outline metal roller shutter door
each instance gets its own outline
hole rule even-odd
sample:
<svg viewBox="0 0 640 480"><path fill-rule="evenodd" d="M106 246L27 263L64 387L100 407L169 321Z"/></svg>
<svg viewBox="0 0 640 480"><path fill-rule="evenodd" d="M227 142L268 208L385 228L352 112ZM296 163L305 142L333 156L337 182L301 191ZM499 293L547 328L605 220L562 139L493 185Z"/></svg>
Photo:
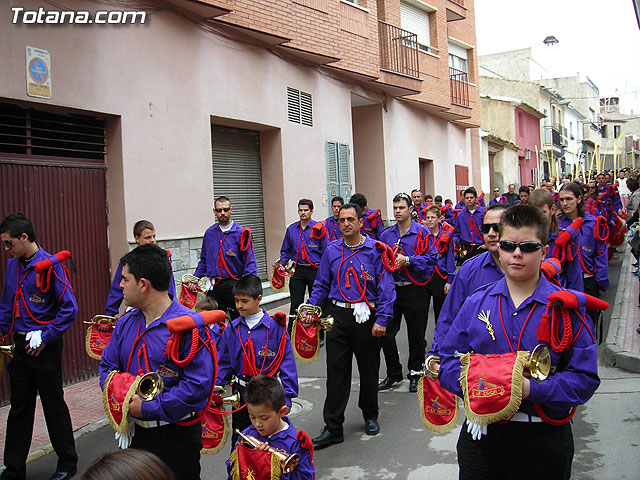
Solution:
<svg viewBox="0 0 640 480"><path fill-rule="evenodd" d="M229 198L234 210L232 219L242 226L251 228L252 231L258 274L262 281L267 281L266 249L260 152L260 135L258 131L247 130L216 125L212 125L212 157L214 197L225 196Z"/></svg>

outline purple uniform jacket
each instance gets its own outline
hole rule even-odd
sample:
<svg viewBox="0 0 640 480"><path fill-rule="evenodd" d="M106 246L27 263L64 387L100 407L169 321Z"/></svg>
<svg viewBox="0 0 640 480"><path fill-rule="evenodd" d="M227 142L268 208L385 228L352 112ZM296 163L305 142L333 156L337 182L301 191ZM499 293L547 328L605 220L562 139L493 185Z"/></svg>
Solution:
<svg viewBox="0 0 640 480"><path fill-rule="evenodd" d="M504 273L495 262L491 253L487 251L470 259L463 264L457 274L446 297L442 307L434 333L434 339L430 353L437 355L441 344L447 334L466 298L479 288L490 283L492 283L504 277Z"/></svg>
<svg viewBox="0 0 640 480"><path fill-rule="evenodd" d="M287 228L280 252L280 259L285 263L290 259L295 261L296 265L319 265L326 242L327 236L326 234L320 239L311 238L312 227L318 223L311 219L308 225L301 231L300 221L292 224ZM303 245L306 256L303 253Z"/></svg>
<svg viewBox="0 0 640 480"><path fill-rule="evenodd" d="M206 276L210 278L229 278L232 276L236 278L246 275L257 274L257 269L252 240L247 252L240 249L240 238L243 228L235 222L232 227L227 233L222 232L219 225L217 223L208 228L204 235L201 252L201 257L193 276L199 277ZM224 259L229 271L223 266L220 267L218 263L218 253L222 247Z"/></svg>
<svg viewBox="0 0 640 480"><path fill-rule="evenodd" d="M452 284L456 275L455 260L455 249L453 241L453 232L447 232L449 235L448 248L443 252L438 254L438 270L443 275L447 275L447 283ZM442 224L440 224L439 230L436 236L436 241L439 242L444 232L445 232L442 228Z"/></svg>
<svg viewBox="0 0 640 480"><path fill-rule="evenodd" d="M482 225L485 211L484 207L478 206L471 215L467 207L466 207L457 214L455 222L454 232L453 236L456 243L469 244L484 244L482 233L480 229Z"/></svg>
<svg viewBox="0 0 640 480"><path fill-rule="evenodd" d="M508 204L508 199L503 195L497 199L496 198L492 198L489 203L489 205L498 204Z"/></svg>
<svg viewBox="0 0 640 480"><path fill-rule="evenodd" d="M183 368L179 367L165 355L167 341L171 335L167 327L167 320L187 314L194 315L193 311L181 305L174 300L164 313L147 327L145 317L139 309L134 309L124 314L118 321L110 342L104 350L99 368L100 374L100 384L102 389L110 372L116 370L133 374L147 373L144 357L137 354L145 344L151 372L157 370L164 382L164 391L156 396L154 400L142 403L142 418L146 420L160 420L174 423L190 413L202 410L208 401L213 381L213 360L207 348L200 348L190 363ZM188 356L192 341L192 334L190 329L183 336L180 351L180 358L184 359ZM206 338L205 327L200 327L199 334L202 339ZM127 370L127 364L132 351L131 362ZM138 341L135 340L142 334Z"/></svg>
<svg viewBox="0 0 640 480"><path fill-rule="evenodd" d="M105 309L105 315L116 316L118 315L120 306L123 300L123 291L120 287L120 283L122 278L122 265L118 264L109 292ZM168 292L174 300L176 297L176 293L175 282L172 275L172 280L170 283Z"/></svg>
<svg viewBox="0 0 640 480"><path fill-rule="evenodd" d="M608 250L606 241L598 240L594 238L595 217L585 212L582 226L578 234L577 242L570 242L569 245L571 256L576 258L573 261L567 262L563 265L563 270L567 288L584 291L583 274L594 275L598 286L605 291L609 288L608 269ZM560 228L563 229L570 225L571 221L564 214L559 220Z"/></svg>
<svg viewBox="0 0 640 480"><path fill-rule="evenodd" d="M531 351L541 342L537 339L536 332L542 316L546 312L547 296L561 288L551 285L542 275L535 292L516 309L509 294L505 279L500 280L473 294L463 305L440 348L441 362L439 377L442 386L461 397L460 376L460 361L455 352L463 353L472 352L484 354L505 353L517 350ZM552 359L552 365L558 369L543 382L531 381L530 396L520 405L520 410L530 415L538 416L532 402L541 403L546 414L553 418L565 418L572 407L586 403L598 387L600 382L597 372L597 346L586 328L580 329L582 325L574 310L571 314L573 334L580 332L572 347L558 354L547 343ZM477 317L482 312L488 315L495 333L495 341L489 335L486 324ZM524 327L521 343L518 348L518 340ZM579 308L579 314L584 317L584 308ZM529 322L524 323L533 309Z"/></svg>
<svg viewBox="0 0 640 480"><path fill-rule="evenodd" d="M342 239L330 243L326 248L313 286L313 290L307 303L314 305L321 305L326 298L340 302L355 303L363 301L363 294L357 285L366 290L366 298L369 303L375 303L376 324L386 327L388 320L393 316L393 304L396 297L394 280L392 275L388 273L383 265L380 252L375 246L375 240L367 236L362 246L354 249L345 246ZM349 285L346 284L346 278L349 278Z"/></svg>
<svg viewBox="0 0 640 480"><path fill-rule="evenodd" d="M325 223L327 231L327 242L333 241L342 237L342 234L340 230L338 220L332 216L325 219Z"/></svg>
<svg viewBox="0 0 640 480"><path fill-rule="evenodd" d="M604 199L605 203L610 203L615 212L622 209L622 204L619 193L618 194L617 188L614 193L609 193L609 184L604 188L600 188L598 185L597 190L598 194L604 194Z"/></svg>
<svg viewBox="0 0 640 480"><path fill-rule="evenodd" d="M51 276L51 284L47 293L43 293L36 287L36 274L34 266L39 261L54 257L40 247L31 261L26 265L22 259L8 258L4 282L0 299L0 334L6 335L12 327L14 305L16 290L19 280L25 299L19 301L19 313L16 317L13 326L13 331L28 332L42 329L42 341L46 344L61 338L66 330L72 325L76 318L78 310L78 306L68 278L60 264L54 264ZM48 321L47 325L33 321L28 312L27 308L36 319L43 322Z"/></svg>
<svg viewBox="0 0 640 480"><path fill-rule="evenodd" d="M362 215L363 225L360 232L373 238L378 239L384 228L383 222L381 216L374 210L367 207L366 211ZM371 215L374 214L375 212L375 216L373 220L366 219ZM372 226L375 221L375 228Z"/></svg>
<svg viewBox="0 0 640 480"><path fill-rule="evenodd" d="M382 233L380 237L381 241L392 247L400 241L401 253L409 258L409 265L407 269L414 281L423 284L429 279L434 268L437 264L438 258L434 235L428 229L420 224L411 221L411 226L408 232L400 236L399 228L397 224L387 228ZM422 232L422 239L429 238L427 250L423 255L417 255L415 250L416 242L419 232ZM400 282L413 281L406 274L404 267L393 273L394 281Z"/></svg>
<svg viewBox="0 0 640 480"><path fill-rule="evenodd" d="M250 331L244 317L240 316L232 321L224 330L222 337L219 355L219 368L217 384L222 385L228 384L231 380L233 375L247 382L251 378L244 375L243 347L250 337L254 346L257 371L266 374L270 366L276 356L284 329L287 338L284 355L280 365L278 375L284 389L287 405L291 407L291 399L298 396L298 374L290 339L286 329L265 312L263 310L263 317L255 327Z"/></svg>
<svg viewBox="0 0 640 480"><path fill-rule="evenodd" d="M451 207L446 207L446 210L444 215L445 219L446 222L452 225L454 224L453 217L453 211Z"/></svg>
<svg viewBox="0 0 640 480"><path fill-rule="evenodd" d="M274 448L283 450L289 454L299 453L299 465L289 474L282 474L281 479L286 480L313 480L315 477L315 468L310 455L310 451L302 447L300 443L296 438L297 433L295 429L288 418L284 416L283 420L289 425L287 429L278 432L268 437L264 437L252 426L246 428L243 432L256 438L260 441L268 443ZM226 462L229 478L231 478L231 467L228 459Z"/></svg>

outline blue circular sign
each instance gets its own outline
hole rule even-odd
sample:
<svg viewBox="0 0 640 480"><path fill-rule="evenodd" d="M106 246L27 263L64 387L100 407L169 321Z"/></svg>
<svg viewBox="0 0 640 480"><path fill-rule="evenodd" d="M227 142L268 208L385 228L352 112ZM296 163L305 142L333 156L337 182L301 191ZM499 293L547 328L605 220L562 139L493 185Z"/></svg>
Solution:
<svg viewBox="0 0 640 480"><path fill-rule="evenodd" d="M41 58L35 58L30 61L29 66L29 71L32 78L36 83L43 84L48 78L48 69L45 63Z"/></svg>

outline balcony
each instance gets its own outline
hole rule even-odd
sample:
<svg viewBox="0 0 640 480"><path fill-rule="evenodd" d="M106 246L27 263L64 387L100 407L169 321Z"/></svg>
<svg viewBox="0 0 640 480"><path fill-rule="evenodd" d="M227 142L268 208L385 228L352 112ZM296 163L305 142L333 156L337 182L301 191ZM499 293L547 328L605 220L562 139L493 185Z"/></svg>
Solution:
<svg viewBox="0 0 640 480"><path fill-rule="evenodd" d="M469 93L468 74L463 71L455 69L450 67L450 82L451 102L452 104L464 107L469 107Z"/></svg>
<svg viewBox="0 0 640 480"><path fill-rule="evenodd" d="M419 78L418 46L417 35L379 20L380 54L381 68L385 70L415 78Z"/></svg>

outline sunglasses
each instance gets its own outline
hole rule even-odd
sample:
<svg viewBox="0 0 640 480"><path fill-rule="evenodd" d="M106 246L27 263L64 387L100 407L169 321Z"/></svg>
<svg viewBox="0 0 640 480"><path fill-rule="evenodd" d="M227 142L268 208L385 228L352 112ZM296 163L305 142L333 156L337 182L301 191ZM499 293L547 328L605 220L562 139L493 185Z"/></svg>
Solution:
<svg viewBox="0 0 640 480"><path fill-rule="evenodd" d="M215 208L215 210L217 213L228 212L231 210L231 207L227 207L225 208Z"/></svg>
<svg viewBox="0 0 640 480"><path fill-rule="evenodd" d="M499 242L500 249L506 252L514 252L519 247L522 253L532 253L542 249L544 245L538 242L529 241L525 242L516 242L505 240Z"/></svg>
<svg viewBox="0 0 640 480"><path fill-rule="evenodd" d="M483 224L481 225L481 229L482 233L487 234L489 234L492 228L497 234L499 231L499 223L486 223L488 224Z"/></svg>

